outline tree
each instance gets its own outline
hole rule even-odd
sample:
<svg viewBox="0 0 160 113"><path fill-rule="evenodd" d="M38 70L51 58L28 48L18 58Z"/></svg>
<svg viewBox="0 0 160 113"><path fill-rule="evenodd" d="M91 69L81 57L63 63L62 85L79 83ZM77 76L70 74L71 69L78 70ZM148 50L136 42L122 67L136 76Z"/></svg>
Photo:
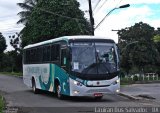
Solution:
<svg viewBox="0 0 160 113"><path fill-rule="evenodd" d="M31 14L33 9L37 2L37 0L24 0L24 2L22 3L18 3L16 4L24 10L24 11L19 12L18 15L20 16L20 20L16 23L19 24L21 23L25 25L28 21L28 17L29 18Z"/></svg>
<svg viewBox="0 0 160 113"><path fill-rule="evenodd" d="M121 50L122 58L123 56L122 60L123 64L127 64L125 66L127 67L128 64L127 63L129 60L132 65L132 67L134 66L138 67L140 71L143 71L144 66L147 65L151 64L154 65L159 59L159 54L156 49L155 45L152 39L153 39L154 33L154 28L145 23L141 22L140 23L136 23L134 26L128 27L119 31L118 34L120 39L119 46ZM124 60L127 58L128 58L128 60Z"/></svg>
<svg viewBox="0 0 160 113"><path fill-rule="evenodd" d="M14 51L7 51L9 52L5 52L2 57L2 61L0 63L1 64L0 71L9 72L18 72L22 71L22 59L21 54L19 54Z"/></svg>
<svg viewBox="0 0 160 113"><path fill-rule="evenodd" d="M6 48L7 47L5 38L4 37L0 31L0 70L2 67L2 63L3 53Z"/></svg>
<svg viewBox="0 0 160 113"><path fill-rule="evenodd" d="M129 54L127 54L128 52L126 51L122 53L120 58L121 60L120 66L123 68L127 75L127 77L132 66L132 62L130 61ZM127 53L126 53L126 52L127 52Z"/></svg>
<svg viewBox="0 0 160 113"><path fill-rule="evenodd" d="M29 17L31 16L32 12L38 1L39 0L24 0L24 2L22 3L18 3L16 4L24 10L18 13L19 17L20 15L20 20L16 22L18 23L16 24L24 24L25 26L20 32L18 37L22 36L24 32L25 30L26 32L26 26L28 23ZM11 35L10 39L12 37ZM13 46L12 43L11 45Z"/></svg>
<svg viewBox="0 0 160 113"><path fill-rule="evenodd" d="M15 71L22 71L22 50L21 46L20 35L18 33L14 33L16 34L9 36L10 41L10 45L14 48L14 50L6 53L5 56L6 54L6 58L9 58L7 59L12 60L12 65L9 65L12 67L9 68L10 67L6 68L9 70L11 68L12 72Z"/></svg>
<svg viewBox="0 0 160 113"><path fill-rule="evenodd" d="M15 50L15 52L19 52L20 54L21 50L21 47L20 34L16 33L13 35L9 36L10 44Z"/></svg>
<svg viewBox="0 0 160 113"><path fill-rule="evenodd" d="M160 35L158 33L155 37L154 35L154 41L156 42L160 42Z"/></svg>
<svg viewBox="0 0 160 113"><path fill-rule="evenodd" d="M160 42L160 28L157 28L157 30L155 30L154 42Z"/></svg>
<svg viewBox="0 0 160 113"><path fill-rule="evenodd" d="M155 30L155 35L153 39L155 43L157 49L160 55L160 28L157 28L157 30ZM160 61L155 64L158 66L160 66Z"/></svg>
<svg viewBox="0 0 160 113"><path fill-rule="evenodd" d="M36 43L42 41L43 41L54 38L67 35L86 35L91 33L89 22L84 18L84 14L79 8L80 4L75 0L44 0L38 0L35 6L34 6L30 15L24 29L23 29L21 33L22 40L22 44L23 48L24 46L32 43Z"/></svg>
<svg viewBox="0 0 160 113"><path fill-rule="evenodd" d="M7 47L5 38L4 37L0 31L0 54L2 54L6 48Z"/></svg>

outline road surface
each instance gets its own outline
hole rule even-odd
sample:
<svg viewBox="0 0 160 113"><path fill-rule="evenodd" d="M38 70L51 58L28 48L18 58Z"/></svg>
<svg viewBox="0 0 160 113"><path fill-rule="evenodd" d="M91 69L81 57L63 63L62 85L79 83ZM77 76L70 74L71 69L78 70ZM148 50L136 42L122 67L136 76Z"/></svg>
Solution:
<svg viewBox="0 0 160 113"><path fill-rule="evenodd" d="M94 111L96 107L151 107L160 105L155 101L153 100L131 100L125 97L118 95L111 95L103 96L105 97L101 100L97 101L90 97L85 97L81 98L76 97L72 98L68 97L64 100L61 100L57 99L55 95L51 93L45 92L41 92L41 94L33 94L33 93L30 88L27 88L23 83L22 78L12 76L0 75L0 93L5 97L7 104L7 105L10 109L14 108L15 112L18 109L23 111L23 113L49 113L54 111L56 113L56 111L59 110L57 113L61 113L65 112L65 113L69 112L72 113L79 112L83 113L84 111L87 112L92 112Z"/></svg>

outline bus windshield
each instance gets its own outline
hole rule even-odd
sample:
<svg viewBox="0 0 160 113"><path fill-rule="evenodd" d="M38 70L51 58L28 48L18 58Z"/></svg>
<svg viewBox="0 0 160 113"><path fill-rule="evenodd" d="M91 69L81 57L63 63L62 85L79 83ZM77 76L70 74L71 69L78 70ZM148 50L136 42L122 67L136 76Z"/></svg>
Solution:
<svg viewBox="0 0 160 113"><path fill-rule="evenodd" d="M72 59L71 66L72 64L72 72L75 72L83 74L93 74L91 75L98 74L106 74L116 72L117 68L117 63L116 65L117 59L114 45L113 43L95 42L74 42L76 43L71 43Z"/></svg>

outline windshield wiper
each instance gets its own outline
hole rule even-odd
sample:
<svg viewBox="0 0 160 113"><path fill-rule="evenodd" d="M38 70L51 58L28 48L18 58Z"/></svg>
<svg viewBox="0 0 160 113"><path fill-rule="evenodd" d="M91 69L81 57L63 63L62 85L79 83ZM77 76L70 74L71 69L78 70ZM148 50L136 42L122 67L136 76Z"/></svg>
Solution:
<svg viewBox="0 0 160 113"><path fill-rule="evenodd" d="M83 69L82 72L84 74L88 74L88 71L93 68L98 64L96 63L92 63L92 64L88 66L88 67Z"/></svg>
<svg viewBox="0 0 160 113"><path fill-rule="evenodd" d="M99 63L102 64L104 66L108 73L110 73L110 71L107 66L103 63Z"/></svg>

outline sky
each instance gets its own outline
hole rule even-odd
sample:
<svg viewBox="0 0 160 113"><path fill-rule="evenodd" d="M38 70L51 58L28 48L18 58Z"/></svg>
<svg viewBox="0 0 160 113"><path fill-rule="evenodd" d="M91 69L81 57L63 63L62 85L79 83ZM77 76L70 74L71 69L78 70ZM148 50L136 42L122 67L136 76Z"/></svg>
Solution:
<svg viewBox="0 0 160 113"><path fill-rule="evenodd" d="M155 28L160 27L160 0L91 0L92 2L93 16L95 20L95 27L98 25L98 24L104 17L108 12L114 8L117 8L122 5L129 4L130 4L130 7L122 9L117 9L112 12L100 25L97 29L95 29L95 35L98 36L103 36L108 37L112 39L117 43L118 41L118 36L116 31L111 31L114 30L119 30L123 28L132 26L136 23L143 22L148 24ZM8 45L7 50L12 50L11 46L9 46L9 41L8 37L20 31L24 26L21 24L17 25L16 23L19 19L19 16L16 14L22 10L17 5L17 3L23 2L23 0L0 0L0 31L6 38L7 43ZM84 11L85 12L85 16L89 21L88 5L88 0L78 0L80 3L80 9Z"/></svg>

